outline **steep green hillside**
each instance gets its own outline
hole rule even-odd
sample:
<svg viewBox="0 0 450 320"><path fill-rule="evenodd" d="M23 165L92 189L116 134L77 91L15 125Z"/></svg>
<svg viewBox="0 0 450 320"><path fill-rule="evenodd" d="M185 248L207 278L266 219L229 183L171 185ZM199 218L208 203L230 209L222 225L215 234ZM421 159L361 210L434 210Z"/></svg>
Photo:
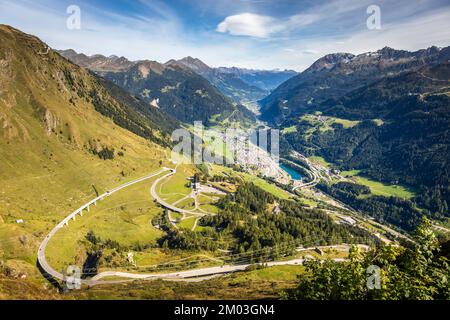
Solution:
<svg viewBox="0 0 450 320"><path fill-rule="evenodd" d="M40 288L44 282L35 267L37 246L49 230L73 210L98 193L104 192L110 188L157 170L162 165L169 165L165 160L167 150L154 142L164 145L168 143L166 136L175 122L157 110L153 113L147 113L120 89L103 86L103 81L99 80L88 71L77 66L62 58L38 39L2 25L0 29L0 167L0 262L5 268L9 281L14 281L16 275L25 275L21 282L34 283Z"/></svg>

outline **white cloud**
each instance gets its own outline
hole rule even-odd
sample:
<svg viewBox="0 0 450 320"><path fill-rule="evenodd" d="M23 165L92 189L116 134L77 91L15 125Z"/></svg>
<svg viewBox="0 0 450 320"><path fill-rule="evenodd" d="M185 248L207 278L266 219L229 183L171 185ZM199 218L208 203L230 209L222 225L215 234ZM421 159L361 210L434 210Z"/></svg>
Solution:
<svg viewBox="0 0 450 320"><path fill-rule="evenodd" d="M434 11L427 10L420 14L414 14L406 12L395 12L396 16L407 17L406 19L387 19L388 12L384 16L382 30L369 30L365 27L366 11L362 10L355 18L360 20L361 28L345 29L337 29L342 23L338 19L349 19L338 14L344 10L349 10L348 6L338 7L333 0L333 7L321 7L290 16L284 19L269 17L272 13L264 15L249 14L254 19L241 19L225 19L223 25L217 31L235 34L250 35L250 37L226 37L216 33L215 28L208 25L205 31L199 30L189 33L182 19L164 5L164 1L141 0L141 4L147 4L138 15L126 15L120 12L100 10L80 1L82 12L82 30L72 31L65 28L67 16L64 6L51 5L61 0L44 0L40 1L24 0L0 0L0 23L10 24L26 32L39 36L53 48L64 49L71 48L87 54L122 55L134 60L149 59L164 62L172 58L178 59L188 55L197 57L212 66L233 66L261 69L288 68L300 71L325 54L336 52L345 52L358 53L377 50L387 45L399 49L415 50L433 45L446 46L450 45L450 21L448 17L450 10L448 6ZM253 8L246 8L236 12L252 12ZM332 33L324 32L333 27L337 31ZM329 19L334 19L331 24L327 25ZM302 34L296 34L295 30L300 30ZM245 20L241 25L236 23Z"/></svg>
<svg viewBox="0 0 450 320"><path fill-rule="evenodd" d="M244 13L236 15L229 16L217 26L217 31L223 33L229 32L231 35L244 36L249 36L261 38L265 38L269 36L278 30L276 24L276 20L269 16L265 16L249 13Z"/></svg>
<svg viewBox="0 0 450 320"><path fill-rule="evenodd" d="M303 50L302 52L303 54L312 55L316 55L320 53L320 51L312 49L307 49L309 50Z"/></svg>
<svg viewBox="0 0 450 320"><path fill-rule="evenodd" d="M238 36L248 36L260 38L267 38L274 34L285 31L290 31L296 28L314 23L320 18L316 15L312 14L300 14L291 16L285 19L277 19L273 17L249 13L243 13L226 17L217 27L216 32L227 33Z"/></svg>

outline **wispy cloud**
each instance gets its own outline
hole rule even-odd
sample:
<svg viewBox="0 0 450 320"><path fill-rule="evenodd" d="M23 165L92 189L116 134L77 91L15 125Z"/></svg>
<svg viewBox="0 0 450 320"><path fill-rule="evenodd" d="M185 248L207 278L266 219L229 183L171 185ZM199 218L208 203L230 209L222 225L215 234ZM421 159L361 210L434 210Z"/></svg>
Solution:
<svg viewBox="0 0 450 320"><path fill-rule="evenodd" d="M173 58L178 59L188 55L198 57L213 66L232 66L269 69L273 68L302 70L325 54L336 52L358 53L377 50L385 46L409 50L415 50L433 45L444 46L450 45L450 6L447 0L430 0L418 2L416 6L411 6L409 0L390 1L386 0L377 0L382 10L382 30L368 30L366 26L366 8L374 0L340 0L323 2L304 0L280 0L276 2L261 0L211 0L139 0L131 2L119 0L113 2L80 0L0 0L0 23L9 24L24 31L38 36L53 48L62 49L72 48L87 54L122 55L134 60L149 59L164 62ZM82 30L70 30L66 29L67 5L76 3L81 7L82 21Z"/></svg>

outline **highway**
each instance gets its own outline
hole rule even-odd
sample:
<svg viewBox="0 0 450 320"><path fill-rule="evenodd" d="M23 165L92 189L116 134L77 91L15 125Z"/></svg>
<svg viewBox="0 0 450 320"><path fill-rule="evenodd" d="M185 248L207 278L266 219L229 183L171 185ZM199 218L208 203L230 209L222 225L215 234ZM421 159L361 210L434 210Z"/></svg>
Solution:
<svg viewBox="0 0 450 320"><path fill-rule="evenodd" d="M166 171L170 171L169 173L159 178L152 184L151 191L152 196L163 206L176 212L193 214L192 212L180 209L173 206L160 199L156 192L156 185L162 180L176 173L176 169L163 168L154 173L139 179L126 183L99 196L85 204L70 214L63 220L45 237L38 250L38 263L42 270L51 277L56 280L65 281L64 275L51 267L46 260L45 251L48 244L52 237L61 229L68 225L70 220L75 220L77 215L82 216L85 209L89 211L89 207L120 190L135 184L152 178ZM106 271L99 274L90 279L80 279L80 283L90 286L102 284L107 284L128 282L131 280L102 280L100 279L111 277L127 278L133 280L143 280L166 279L179 280L212 276L219 275L245 270L252 264L242 264L238 265L227 265L203 268L168 273L154 274L145 274L131 273L116 271ZM294 259L285 261L272 261L263 264L267 266L294 265L302 265L305 259ZM298 251L312 250L316 248L299 248ZM343 261L343 259L335 259L335 261Z"/></svg>
<svg viewBox="0 0 450 320"><path fill-rule="evenodd" d="M292 155L300 160L303 160L308 166L308 168L304 167L303 166L304 169L308 174L311 180L310 182L304 183L300 185L295 186L291 191L295 193L296 190L304 188L311 188L318 184L320 181L320 176L321 178L320 172L307 158L299 153L294 151ZM296 165L299 165L289 160L285 159L284 160L292 163Z"/></svg>
<svg viewBox="0 0 450 320"><path fill-rule="evenodd" d="M69 215L56 226L45 238L39 247L37 257L38 263L42 270L53 278L59 280L64 281L64 275L51 267L48 263L46 259L45 252L47 246L52 237L61 229L68 225L70 220L75 220L77 215L82 216L84 210L89 211L90 205L96 205L96 203L113 194L118 191L135 184L152 178L166 171L172 170L173 169L163 168L152 174L124 184L116 188L106 192L85 204L73 212Z"/></svg>
<svg viewBox="0 0 450 320"><path fill-rule="evenodd" d="M103 284L100 280L107 277L115 277L132 279L137 280L145 280L168 279L176 279L180 280L192 278L202 277L225 274L241 271L245 271L249 267L255 265L263 265L267 267L289 265L302 265L305 259L300 258L284 261L274 261L262 263L252 264L228 265L196 269L169 273L157 274L140 274L112 271L102 272L91 279L83 282L90 286L101 284ZM339 262L345 261L345 259L339 258L334 259L334 261Z"/></svg>
<svg viewBox="0 0 450 320"><path fill-rule="evenodd" d="M123 272L111 271L103 272L97 275L85 283L91 286L103 283L98 281L104 278L110 277L129 278L127 279L142 280L169 279L176 279L180 280L192 278L196 278L231 273L240 271L244 271L249 267L255 265L263 265L267 267L289 265L302 265L305 260L304 258L298 258L294 259L281 261L274 261L252 264L228 265L202 268L168 273L154 274L139 274ZM327 249L336 249L334 250L349 252L351 246L347 244L336 245L324 246L305 248L301 247L297 248L296 252L312 251L318 249L324 250ZM364 251L371 249L366 245L358 244L357 247ZM336 258L332 261L341 262L346 260L342 258Z"/></svg>
<svg viewBox="0 0 450 320"><path fill-rule="evenodd" d="M169 171L168 173L155 180L150 189L151 196L162 206L172 211L180 213L203 216L206 213L198 213L178 208L166 202L160 198L156 191L158 183L176 173L176 169L163 168L154 173L139 179L126 183L99 196L85 204L73 212L62 221L45 237L38 250L38 263L44 272L56 280L65 281L64 275L51 267L46 260L45 251L48 244L52 237L61 229L68 225L70 220L75 220L77 215L82 216L84 210L89 211L90 206L93 205L118 191L135 184L152 178L164 172ZM134 273L115 271L108 271L102 272L90 279L80 279L81 284L92 286L103 284L122 283L137 280L150 280L159 279L180 280L207 277L246 270L252 264L241 264L239 265L226 265L188 270L166 273L154 273L150 274ZM264 262L264 266L299 265L303 264L305 259L291 259L293 260ZM329 248L342 249L349 250L349 245L341 245L337 246L329 246ZM129 280L101 280L109 277L124 278ZM315 248L297 248L298 252L317 249ZM333 259L336 261L344 261L344 259Z"/></svg>
<svg viewBox="0 0 450 320"><path fill-rule="evenodd" d="M434 224L433 227L434 228L439 231L446 233L450 233L450 229L445 228L445 227Z"/></svg>
<svg viewBox="0 0 450 320"><path fill-rule="evenodd" d="M53 236L61 229L69 225L70 219L75 221L77 216L82 217L85 210L89 213L90 207L98 202L125 188L135 184L152 178L164 172L169 171L169 173L155 180L150 189L151 196L162 206L172 211L184 214L188 214L202 216L213 213L199 213L178 208L166 202L160 198L156 191L156 187L159 182L175 174L176 174L176 169L162 168L156 172L147 176L128 182L118 187L108 191L85 204L70 214L53 229L50 232L44 239L40 245L38 250L37 259L39 265L44 273L48 274L53 279L64 281L65 279L64 275L50 266L46 259L45 253L47 245ZM130 274L129 278L135 279L153 277L170 277L174 275L148 275ZM81 280L81 283L90 285L99 284L95 279L88 280ZM108 276L112 272L104 272L96 276L101 278ZM190 271L186 271L188 275ZM198 274L202 274L201 270ZM210 271L206 271L207 274ZM100 283L104 283L101 280Z"/></svg>
<svg viewBox="0 0 450 320"><path fill-rule="evenodd" d="M343 208L351 212L352 214L352 218L359 222L360 220L383 229L385 231L398 238L402 238L408 241L412 241L410 237L399 232L386 225L377 222L366 217L360 212L354 209L348 205L334 198L327 194L326 196L338 204ZM308 174L314 178L311 182L300 185L293 188L293 192L303 188L310 188L314 187L319 183L321 178L327 180L327 177L325 177L320 173L324 169L313 164L303 155L293 150L292 155L298 159L303 161L310 167L307 170ZM393 242L380 234L375 234L379 239L386 243L390 243ZM324 211L328 213L334 213L341 217L341 218L348 215L340 214L327 210ZM359 227L373 234L373 232L364 227L358 222L358 228ZM446 228L435 226L435 228L445 232Z"/></svg>
<svg viewBox="0 0 450 320"><path fill-rule="evenodd" d="M186 210L179 208L174 205L170 204L165 201L158 195L156 191L156 187L158 183L167 178L176 174L176 168L174 169L170 169L169 173L161 177L156 180L155 181L151 187L150 192L151 196L162 206L165 208L178 213L203 216L207 214L214 215L213 213L198 212L187 210Z"/></svg>

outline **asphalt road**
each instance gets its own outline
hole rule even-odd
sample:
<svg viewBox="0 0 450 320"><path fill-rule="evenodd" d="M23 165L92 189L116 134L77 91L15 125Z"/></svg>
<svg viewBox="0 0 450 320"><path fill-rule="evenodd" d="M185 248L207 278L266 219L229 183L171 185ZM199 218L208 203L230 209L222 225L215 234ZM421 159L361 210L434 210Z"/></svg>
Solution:
<svg viewBox="0 0 450 320"><path fill-rule="evenodd" d="M151 187L150 191L152 198L153 198L163 207L172 211L184 214L196 215L203 216L207 214L214 215L213 213L198 212L187 210L182 209L177 207L174 205L170 204L165 201L158 195L156 191L156 187L158 183L167 178L176 174L176 168L174 169L170 169L169 173L161 177L156 180L155 181Z"/></svg>
<svg viewBox="0 0 450 320"><path fill-rule="evenodd" d="M157 274L145 274L131 273L116 271L109 271L103 272L90 279L81 279L80 282L89 286L104 284L119 283L140 280L166 279L179 280L206 277L246 270L252 264L241 264L239 265L226 265L174 272ZM194 214L194 212L178 208L162 200L156 192L156 187L159 182L175 174L177 169L163 168L150 175L124 184L103 194L87 203L69 215L54 228L46 237L41 244L38 250L38 262L43 271L55 279L65 281L64 275L51 267L48 263L45 256L45 251L48 243L55 234L78 215L82 215L84 210L88 210L90 206L124 188L156 176L166 171L170 171L169 173L155 180L151 187L151 196L160 204L170 210L181 213ZM305 259L294 259L292 260L267 262L263 264L267 266L296 265L302 265ZM128 280L101 280L110 277L116 277L130 279ZM316 249L315 248L299 248L299 251L310 250ZM344 259L333 259L336 261L344 261ZM341 245L338 247L347 246L349 245Z"/></svg>
<svg viewBox="0 0 450 320"><path fill-rule="evenodd" d="M144 177L124 184L118 187L108 191L85 204L70 214L55 227L44 239L39 247L37 257L38 263L42 270L45 276L49 276L54 279L63 281L65 280L65 276L50 266L46 259L45 253L47 245L53 236L61 229L68 225L71 220L75 220L77 216L82 216L85 209L88 210L93 205L118 191L135 184L152 178L166 171L170 171L169 173L157 179L151 186L151 195L160 205L172 211L187 214L203 216L207 213L199 213L178 208L162 200L156 192L156 187L159 182L175 174L176 173L176 169L163 168L150 175ZM97 277L101 278L119 274L120 275L123 273L111 272L104 272L89 280L81 280L81 283L92 285L103 283L115 283L118 281L111 281L105 282L96 280ZM123 277L132 279L151 278L173 277L175 274L157 275L125 274ZM187 276L191 271L185 271ZM199 271L200 276L203 271ZM212 275L217 273L213 272ZM195 275L197 273L193 271Z"/></svg>
<svg viewBox="0 0 450 320"><path fill-rule="evenodd" d="M47 246L52 237L61 229L68 225L69 221L75 219L77 215L82 215L84 210L89 210L90 205L94 205L98 202L120 190L135 184L149 179L162 173L163 172L171 169L163 168L150 175L124 184L101 195L85 204L73 212L57 225L44 239L39 247L37 257L38 263L42 270L53 278L59 280L64 280L64 275L51 267L48 263L46 259L45 252Z"/></svg>
<svg viewBox="0 0 450 320"><path fill-rule="evenodd" d="M139 274L123 272L109 271L100 273L84 283L90 286L92 286L104 283L100 279L110 277L126 278L136 280L145 280L168 279L180 279L178 280L226 274L240 271L244 271L251 266L256 265L263 265L267 267L289 265L302 265L305 260L301 258L295 259L283 261L275 261L258 264L225 265L221 266L202 268L190 270L167 273L155 274ZM345 261L345 259L337 258L333 261L340 262Z"/></svg>

